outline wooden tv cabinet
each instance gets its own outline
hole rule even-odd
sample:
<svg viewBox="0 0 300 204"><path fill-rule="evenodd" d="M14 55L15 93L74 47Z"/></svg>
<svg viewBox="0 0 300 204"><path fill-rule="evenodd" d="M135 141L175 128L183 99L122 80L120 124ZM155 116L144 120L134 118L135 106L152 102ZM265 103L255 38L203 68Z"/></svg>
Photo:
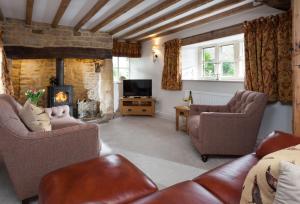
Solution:
<svg viewBox="0 0 300 204"><path fill-rule="evenodd" d="M154 116L155 114L155 102L154 98L144 97L137 98L131 97L124 97L120 98L120 109L121 115L125 116L128 115L145 115Z"/></svg>

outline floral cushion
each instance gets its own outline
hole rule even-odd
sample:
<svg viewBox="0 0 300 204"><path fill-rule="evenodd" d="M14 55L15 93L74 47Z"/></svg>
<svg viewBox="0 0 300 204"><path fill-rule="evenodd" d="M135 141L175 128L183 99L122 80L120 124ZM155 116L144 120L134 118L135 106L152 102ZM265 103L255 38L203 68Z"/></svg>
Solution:
<svg viewBox="0 0 300 204"><path fill-rule="evenodd" d="M249 172L244 182L242 194L240 203L243 204L255 203L258 204L269 204L273 203L275 196L277 188L277 184L280 171L280 161L286 161L295 164L300 165L300 145L296 145L285 149L274 152L263 157Z"/></svg>
<svg viewBox="0 0 300 204"><path fill-rule="evenodd" d="M32 131L51 131L51 126L50 119L44 108L38 107L34 105L28 101L26 101L26 102L22 108L19 113L20 117L27 127Z"/></svg>

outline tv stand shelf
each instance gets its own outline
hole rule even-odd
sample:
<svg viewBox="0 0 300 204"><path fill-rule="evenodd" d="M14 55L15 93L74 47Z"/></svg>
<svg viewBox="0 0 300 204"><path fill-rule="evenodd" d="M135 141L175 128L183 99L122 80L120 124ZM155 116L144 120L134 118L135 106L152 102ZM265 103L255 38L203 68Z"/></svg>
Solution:
<svg viewBox="0 0 300 204"><path fill-rule="evenodd" d="M120 100L120 111L123 116L128 115L147 115L154 116L155 114L155 101L153 98L149 97L142 97L138 98L130 97L122 97Z"/></svg>

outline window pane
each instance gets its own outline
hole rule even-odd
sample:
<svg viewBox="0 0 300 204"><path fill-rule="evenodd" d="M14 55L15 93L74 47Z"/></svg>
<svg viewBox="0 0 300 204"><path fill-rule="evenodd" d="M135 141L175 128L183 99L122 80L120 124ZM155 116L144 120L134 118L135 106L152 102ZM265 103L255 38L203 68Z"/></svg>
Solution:
<svg viewBox="0 0 300 204"><path fill-rule="evenodd" d="M208 48L204 48L203 51L203 61L206 62L213 62L215 58L215 47L212 47Z"/></svg>
<svg viewBox="0 0 300 204"><path fill-rule="evenodd" d="M129 69L119 69L119 76L121 77L122 76L126 78L127 79L129 79Z"/></svg>
<svg viewBox="0 0 300 204"><path fill-rule="evenodd" d="M213 63L204 63L204 76L214 76L215 74L214 72L215 68L215 64Z"/></svg>
<svg viewBox="0 0 300 204"><path fill-rule="evenodd" d="M215 68L214 59L215 61L215 47L212 47L208 48L204 48L203 51L203 75L206 76L214 76Z"/></svg>
<svg viewBox="0 0 300 204"><path fill-rule="evenodd" d="M118 68L114 68L113 71L113 79L115 82L119 81L119 70L118 72L119 69Z"/></svg>
<svg viewBox="0 0 300 204"><path fill-rule="evenodd" d="M113 67L116 68L118 67L118 57L113 57Z"/></svg>
<svg viewBox="0 0 300 204"><path fill-rule="evenodd" d="M128 68L129 66L129 58L127 57L119 57L119 67L123 67Z"/></svg>
<svg viewBox="0 0 300 204"><path fill-rule="evenodd" d="M233 62L223 62L222 65L222 72L223 74L221 75L226 76L233 76L235 75L235 71L234 64Z"/></svg>
<svg viewBox="0 0 300 204"><path fill-rule="evenodd" d="M233 62L234 60L234 45L223 45L225 46L221 46L220 55L220 60L222 61Z"/></svg>

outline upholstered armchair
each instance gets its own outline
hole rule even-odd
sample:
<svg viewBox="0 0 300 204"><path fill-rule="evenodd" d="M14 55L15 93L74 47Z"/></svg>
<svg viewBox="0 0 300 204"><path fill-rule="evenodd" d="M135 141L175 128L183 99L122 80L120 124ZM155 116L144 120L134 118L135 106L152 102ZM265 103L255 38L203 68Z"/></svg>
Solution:
<svg viewBox="0 0 300 204"><path fill-rule="evenodd" d="M30 132L21 120L18 115L21 105L16 102L13 98L7 95L0 95L0 154L7 169L17 195L22 200L38 195L38 186L41 178L46 174L56 169L75 163L94 158L99 156L100 146L98 136L98 125L84 124L69 116L68 111L68 107L59 107L47 110L51 117L51 121L53 130L46 132Z"/></svg>
<svg viewBox="0 0 300 204"><path fill-rule="evenodd" d="M253 151L256 142L257 136L264 111L267 101L267 97L265 94L251 91L238 91L230 101L225 105L220 106L202 105L191 105L190 115L188 120L189 134L195 147L200 153L203 161L206 162L209 155L242 155L247 154Z"/></svg>

